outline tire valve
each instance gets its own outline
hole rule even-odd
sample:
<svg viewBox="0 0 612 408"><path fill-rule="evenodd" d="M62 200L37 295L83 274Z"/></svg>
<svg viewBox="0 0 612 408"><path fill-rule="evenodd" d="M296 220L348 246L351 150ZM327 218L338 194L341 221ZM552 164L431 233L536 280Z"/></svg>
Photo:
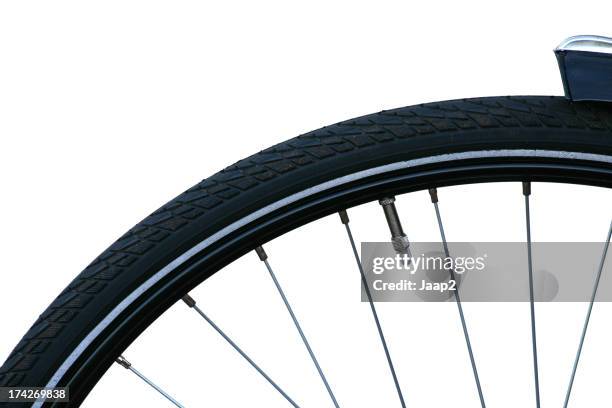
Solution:
<svg viewBox="0 0 612 408"><path fill-rule="evenodd" d="M409 242L408 238L404 232L399 218L395 204L395 197L386 197L378 201L383 208L383 209L391 235L391 242L395 251L399 254L406 254L410 256Z"/></svg>

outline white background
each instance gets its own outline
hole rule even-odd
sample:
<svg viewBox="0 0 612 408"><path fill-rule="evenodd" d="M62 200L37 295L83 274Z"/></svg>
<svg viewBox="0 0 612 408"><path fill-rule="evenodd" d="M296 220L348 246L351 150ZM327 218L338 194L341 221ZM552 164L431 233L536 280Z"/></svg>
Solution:
<svg viewBox="0 0 612 408"><path fill-rule="evenodd" d="M414 2L307 1L142 2L121 0L98 2L1 2L0 7L0 260L0 360L4 359L33 321L70 280L119 235L173 196L234 161L285 139L340 120L388 108L458 97L516 94L561 94L562 90L552 48L564 38L576 34L611 35L609 2L460 1ZM398 406L367 306L359 303L359 280L341 227L335 216L267 245L271 259L343 407ZM191 310L177 304L124 354L131 362L188 406L286 406L285 402ZM303 406L331 406L263 268L251 254L193 292L204 309L242 345ZM454 305L380 305L380 312L409 407L478 406ZM511 407L533 404L528 308L524 305L465 305L488 406ZM523 240L523 212L519 186L501 185L486 196L491 200L473 200L483 187L444 190L441 195L450 240ZM608 192L534 185L534 238L538 240L601 240L606 232L612 198ZM545 407L561 406L585 305L557 305L554 310L539 306L542 400ZM606 330L603 306L594 316L585 351L572 402L577 406L609 406L610 330ZM166 402L122 368L113 366L84 406L169 406ZM432 210L425 194L415 194L398 200L412 239L437 239ZM388 237L379 208L373 204L350 212L358 240L383 240Z"/></svg>

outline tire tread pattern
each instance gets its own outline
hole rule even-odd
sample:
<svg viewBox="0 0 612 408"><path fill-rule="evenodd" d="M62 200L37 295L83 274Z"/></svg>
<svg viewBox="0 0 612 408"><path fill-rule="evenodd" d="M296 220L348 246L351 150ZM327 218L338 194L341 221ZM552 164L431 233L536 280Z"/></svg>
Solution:
<svg viewBox="0 0 612 408"><path fill-rule="evenodd" d="M356 149L366 149L370 146L399 139L444 132L453 132L461 130L485 131L495 128L518 128L523 127L583 129L612 133L612 114L608 105L591 103L572 103L560 97L496 97L458 100L425 104L385 111L345 121L310 132L271 147L236 163L197 184L160 208L123 235L79 274L39 317L15 348L0 369L0 386L22 386L27 372L34 369L39 356L46 351L51 343L58 340L63 329L97 296L104 296L109 283L127 270L137 261L155 251L158 245L212 209L238 197L243 192L298 168L310 165Z"/></svg>

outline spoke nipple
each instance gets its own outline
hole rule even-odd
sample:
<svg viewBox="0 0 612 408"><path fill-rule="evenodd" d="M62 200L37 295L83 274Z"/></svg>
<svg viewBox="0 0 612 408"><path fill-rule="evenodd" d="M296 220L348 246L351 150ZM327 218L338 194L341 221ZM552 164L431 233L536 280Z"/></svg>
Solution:
<svg viewBox="0 0 612 408"><path fill-rule="evenodd" d="M432 188L428 190L431 198L432 203L437 203L438 201L438 195L437 190L436 188Z"/></svg>
<svg viewBox="0 0 612 408"><path fill-rule="evenodd" d="M268 257L265 251L262 246L258 246L260 247L255 248L255 250L261 261L266 261Z"/></svg>
<svg viewBox="0 0 612 408"><path fill-rule="evenodd" d="M531 182L527 181L522 183L523 189L523 193L526 197L527 196L531 195Z"/></svg>
<svg viewBox="0 0 612 408"><path fill-rule="evenodd" d="M182 299L185 304L189 307L192 308L196 305L196 301L188 294L185 294Z"/></svg>
<svg viewBox="0 0 612 408"><path fill-rule="evenodd" d="M117 363L127 369L128 369L131 367L131 363L128 362L123 356L119 356L116 360Z"/></svg>
<svg viewBox="0 0 612 408"><path fill-rule="evenodd" d="M342 223L344 224L348 224L349 222L349 218L347 213L346 210L342 210L338 212Z"/></svg>

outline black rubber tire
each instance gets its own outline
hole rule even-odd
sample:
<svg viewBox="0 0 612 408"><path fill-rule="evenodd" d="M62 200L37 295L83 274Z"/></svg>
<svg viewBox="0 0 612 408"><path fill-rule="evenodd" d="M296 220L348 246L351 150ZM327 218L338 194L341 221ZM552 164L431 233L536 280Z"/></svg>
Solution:
<svg viewBox="0 0 612 408"><path fill-rule="evenodd" d="M612 105L604 103L573 103L558 97L497 97L441 102L385 111L336 124L291 139L238 162L191 188L143 220L113 244L80 273L41 315L0 368L0 386L44 386L72 351L99 322L134 289L181 254L229 224L282 198L332 179L386 164L447 153L504 149L544 149L552 151L567 151L612 156ZM172 294L145 306L138 300L122 313L83 353L58 384L71 386L72 407L79 404L119 353L160 314L184 293L205 279L204 275L176 278L192 262L146 291L148 297L160 285L172 286ZM217 269L259 243L251 239L228 255L222 245L206 250L217 258L211 263ZM308 221L307 217L285 222L282 229L259 235L257 239L263 240ZM592 178L592 184L609 185L612 181L605 176ZM135 316L139 319L129 330L120 324ZM321 216L325 211L313 212L311 219ZM597 167L610 171L610 164L601 164Z"/></svg>

